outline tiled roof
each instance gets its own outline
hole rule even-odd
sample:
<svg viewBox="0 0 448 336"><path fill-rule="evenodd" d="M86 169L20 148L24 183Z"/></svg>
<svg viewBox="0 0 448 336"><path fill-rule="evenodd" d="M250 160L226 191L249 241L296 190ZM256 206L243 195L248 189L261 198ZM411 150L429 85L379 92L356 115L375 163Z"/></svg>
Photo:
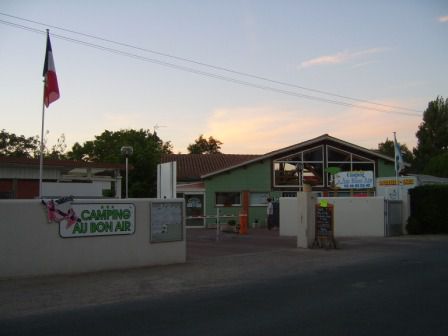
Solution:
<svg viewBox="0 0 448 336"><path fill-rule="evenodd" d="M202 175L208 174L220 170L243 163L243 162L253 160L261 155L228 154L163 154L161 158L161 163L173 162L173 161L177 162L177 181L198 181Z"/></svg>

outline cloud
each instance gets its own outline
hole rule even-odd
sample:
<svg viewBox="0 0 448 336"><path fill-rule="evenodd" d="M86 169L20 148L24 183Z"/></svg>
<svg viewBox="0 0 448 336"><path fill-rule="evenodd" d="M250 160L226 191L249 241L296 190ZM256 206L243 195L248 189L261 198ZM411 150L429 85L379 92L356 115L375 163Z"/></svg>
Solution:
<svg viewBox="0 0 448 336"><path fill-rule="evenodd" d="M448 15L446 16L444 16L438 17L438 21L442 23L448 22Z"/></svg>
<svg viewBox="0 0 448 336"><path fill-rule="evenodd" d="M356 107L352 107L341 113L337 117L332 126L331 135L369 149L373 149L377 148L378 143L383 142L387 138L392 139L393 132L397 132L397 139L403 144L407 144L408 148L413 148L416 144L416 139L415 134L422 119L417 117L405 116L398 114L387 113L361 109ZM405 104L397 102L383 101L379 103L390 105L399 105L404 106Z"/></svg>
<svg viewBox="0 0 448 336"><path fill-rule="evenodd" d="M299 142L297 138L304 139L308 136L307 132L301 132L301 134L296 134L296 130L306 130L315 129L318 121L313 116L306 116L305 112L301 113L298 111L288 111L272 107L240 107L236 108L221 108L214 111L208 121L207 130L207 136L211 135L224 143L222 147L224 153L261 154ZM293 133L293 139L288 138Z"/></svg>
<svg viewBox="0 0 448 336"><path fill-rule="evenodd" d="M363 57L369 55L378 53L383 52L387 49L384 48L372 48L368 49L354 52L345 51L336 53L337 54L320 56L303 62L301 63L299 68L307 68L315 66L346 63Z"/></svg>
<svg viewBox="0 0 448 336"><path fill-rule="evenodd" d="M393 131L397 132L397 137L400 142L411 148L416 145L415 135L422 118L366 110L354 107L344 109L328 107L321 110L309 110L304 108L294 109L283 109L272 106L254 107L220 108L215 110L209 118L207 124L206 137L211 136L223 142L222 152L229 154L262 154L302 142L327 133L333 136L369 149L377 148L377 144L393 137ZM404 102L381 101L380 103L405 106Z"/></svg>

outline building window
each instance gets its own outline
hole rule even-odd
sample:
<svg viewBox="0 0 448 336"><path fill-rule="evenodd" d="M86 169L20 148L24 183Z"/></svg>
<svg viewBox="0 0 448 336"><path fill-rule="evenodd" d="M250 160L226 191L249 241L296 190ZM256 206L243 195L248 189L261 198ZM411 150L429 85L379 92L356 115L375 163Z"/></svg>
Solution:
<svg viewBox="0 0 448 336"><path fill-rule="evenodd" d="M328 168L332 167L339 168L340 172L361 171L372 171L375 177L375 163L374 161L352 153L339 149L335 148L331 146L327 146L327 156L328 160L327 165ZM331 186L333 181L332 180L332 174L327 174L327 186Z"/></svg>
<svg viewBox="0 0 448 336"><path fill-rule="evenodd" d="M240 206L241 204L241 200L240 193L238 192L216 192L215 197L216 203L215 201L216 206Z"/></svg>
<svg viewBox="0 0 448 336"><path fill-rule="evenodd" d="M299 180L297 162L280 161L276 161L274 164L274 186L300 186Z"/></svg>
<svg viewBox="0 0 448 336"><path fill-rule="evenodd" d="M351 153L339 149L333 148L335 147L328 146L328 154L327 154L329 163L330 162L350 162L351 160Z"/></svg>
<svg viewBox="0 0 448 336"><path fill-rule="evenodd" d="M274 176L274 187L296 187L301 186L304 184L309 184L315 186L324 186L324 177L323 146L320 146L307 150L274 160L273 164Z"/></svg>
<svg viewBox="0 0 448 336"><path fill-rule="evenodd" d="M250 206L266 206L267 202L267 198L269 198L270 197L269 192L251 192L250 195Z"/></svg>

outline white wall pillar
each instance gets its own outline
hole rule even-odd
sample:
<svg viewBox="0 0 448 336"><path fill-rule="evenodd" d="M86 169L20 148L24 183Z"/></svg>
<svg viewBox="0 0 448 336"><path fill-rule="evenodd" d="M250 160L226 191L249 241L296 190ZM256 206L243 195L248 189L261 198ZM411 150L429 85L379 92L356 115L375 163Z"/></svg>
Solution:
<svg viewBox="0 0 448 336"><path fill-rule="evenodd" d="M315 238L315 211L316 197L310 192L299 192L297 196L298 206L298 222L297 245L298 248L311 248Z"/></svg>

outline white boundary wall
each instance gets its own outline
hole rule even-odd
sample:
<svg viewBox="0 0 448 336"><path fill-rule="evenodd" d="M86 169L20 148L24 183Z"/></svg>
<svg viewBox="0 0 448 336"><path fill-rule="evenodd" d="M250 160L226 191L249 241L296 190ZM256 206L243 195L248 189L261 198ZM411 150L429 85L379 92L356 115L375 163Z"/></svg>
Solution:
<svg viewBox="0 0 448 336"><path fill-rule="evenodd" d="M328 200L329 203L334 205L334 230L335 237L343 237L345 236L356 237L370 236L385 237L384 221L384 197L335 197L331 198L318 198L317 200L318 204L321 199Z"/></svg>
<svg viewBox="0 0 448 336"><path fill-rule="evenodd" d="M62 238L59 234L59 223L48 223L46 211L40 200L0 200L0 278L9 278L27 276L76 273L177 263L186 262L186 253L185 210L182 210L182 241L150 243L150 205L155 199L114 199L102 200L90 200L96 203L132 203L135 207L135 233L128 235L100 236L95 237ZM185 209L182 199L176 199L171 201L182 202L182 209ZM162 200L168 202L171 200Z"/></svg>
<svg viewBox="0 0 448 336"><path fill-rule="evenodd" d="M384 197L324 197L326 198L317 198L317 204L323 199L334 205L334 233L335 237L382 237L385 235L384 222ZM299 235L299 224L304 214L300 212L302 208L299 203L299 198L280 198L280 236L295 236ZM315 198L310 198L310 200L315 200Z"/></svg>
<svg viewBox="0 0 448 336"><path fill-rule="evenodd" d="M299 229L299 222L300 218L299 213L299 202L298 197L283 197L279 199L280 216L279 235L282 236L297 236Z"/></svg>

